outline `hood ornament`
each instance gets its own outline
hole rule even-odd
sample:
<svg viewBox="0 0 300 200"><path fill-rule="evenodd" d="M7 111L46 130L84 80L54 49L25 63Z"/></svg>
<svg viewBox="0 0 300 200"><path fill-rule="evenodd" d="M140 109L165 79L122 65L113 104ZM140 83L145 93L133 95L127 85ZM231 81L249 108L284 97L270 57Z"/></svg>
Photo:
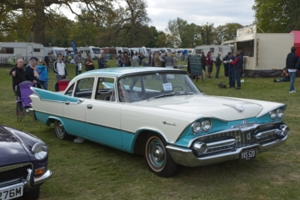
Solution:
<svg viewBox="0 0 300 200"><path fill-rule="evenodd" d="M245 110L242 104L238 104L234 105L230 104L222 104L230 107L231 107L235 109L239 112L241 112Z"/></svg>

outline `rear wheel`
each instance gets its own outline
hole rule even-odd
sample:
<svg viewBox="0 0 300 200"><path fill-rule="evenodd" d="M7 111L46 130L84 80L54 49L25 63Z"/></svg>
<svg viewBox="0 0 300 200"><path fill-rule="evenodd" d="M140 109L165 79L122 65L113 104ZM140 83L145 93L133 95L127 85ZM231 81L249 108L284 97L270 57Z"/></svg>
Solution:
<svg viewBox="0 0 300 200"><path fill-rule="evenodd" d="M149 134L146 139L145 152L146 161L149 168L155 174L162 177L169 177L173 175L177 172L178 166L178 164L174 162L174 161L165 147L165 143L163 139L157 135L155 134Z"/></svg>
<svg viewBox="0 0 300 200"><path fill-rule="evenodd" d="M65 129L63 125L59 120L55 120L54 125L55 132L57 137L62 140L65 140L73 138L65 131Z"/></svg>

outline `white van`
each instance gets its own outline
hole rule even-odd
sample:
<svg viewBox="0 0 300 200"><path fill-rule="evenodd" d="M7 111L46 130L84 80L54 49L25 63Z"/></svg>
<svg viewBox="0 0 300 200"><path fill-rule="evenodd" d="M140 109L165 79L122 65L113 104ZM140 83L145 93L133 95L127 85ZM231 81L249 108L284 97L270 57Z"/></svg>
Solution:
<svg viewBox="0 0 300 200"><path fill-rule="evenodd" d="M149 57L149 55L145 47L132 47L134 48L130 48L130 50L134 50L132 51L139 53L137 54L142 53L145 57Z"/></svg>
<svg viewBox="0 0 300 200"><path fill-rule="evenodd" d="M36 43L16 42L1 42L0 45L0 64L15 64L17 59L21 57L24 61L26 65L32 56L39 58L37 59L43 59L45 55L44 48L45 47L41 44Z"/></svg>
<svg viewBox="0 0 300 200"><path fill-rule="evenodd" d="M86 47L79 47L78 46L77 51L82 51L82 55L80 55L84 58L86 58L87 54L89 54L93 60L98 59L99 55L101 50L100 47L90 46Z"/></svg>

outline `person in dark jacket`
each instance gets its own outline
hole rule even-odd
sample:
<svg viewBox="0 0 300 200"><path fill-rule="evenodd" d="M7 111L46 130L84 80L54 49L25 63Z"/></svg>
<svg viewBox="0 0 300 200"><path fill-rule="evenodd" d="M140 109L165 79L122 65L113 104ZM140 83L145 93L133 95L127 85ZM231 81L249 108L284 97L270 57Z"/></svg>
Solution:
<svg viewBox="0 0 300 200"><path fill-rule="evenodd" d="M39 75L37 71L37 63L38 59L36 57L32 57L31 59L30 57L29 63L25 68L25 76L26 80L33 82L38 88L41 88L41 86L39 82Z"/></svg>
<svg viewBox="0 0 300 200"><path fill-rule="evenodd" d="M206 65L208 69L208 78L211 78L211 74L213 70L213 61L210 50L207 54L206 59Z"/></svg>
<svg viewBox="0 0 300 200"><path fill-rule="evenodd" d="M99 54L98 63L98 69L106 68L106 65L105 58L104 58L102 53Z"/></svg>
<svg viewBox="0 0 300 200"><path fill-rule="evenodd" d="M24 63L23 59L18 59L17 62L16 66L11 69L9 73L12 77L12 87L15 94L16 95L17 95L16 90L17 92L17 85L18 85L22 82L26 80L25 75L24 68L23 70Z"/></svg>
<svg viewBox="0 0 300 200"><path fill-rule="evenodd" d="M202 52L201 58L201 62L202 70L205 71L206 71L206 58L204 52Z"/></svg>
<svg viewBox="0 0 300 200"><path fill-rule="evenodd" d="M241 89L241 83L240 79L242 70L243 63L243 59L239 51L236 51L235 54L235 60L230 62L230 64L234 66L234 72L235 72L234 74L237 85L238 86L234 89L240 90L238 89Z"/></svg>
<svg viewBox="0 0 300 200"><path fill-rule="evenodd" d="M287 55L286 62L286 66L288 70L290 78L290 84L289 93L295 93L296 91L294 87L294 84L297 72L297 67L296 67L298 59L298 57L295 52L296 52L296 48L294 45L291 49L291 52Z"/></svg>
<svg viewBox="0 0 300 200"><path fill-rule="evenodd" d="M218 55L215 62L216 68L216 76L214 77L219 78L220 67L222 63L221 58L221 53L218 53Z"/></svg>
<svg viewBox="0 0 300 200"><path fill-rule="evenodd" d="M224 72L225 77L228 77L229 75L229 65L227 61L228 61L228 52L224 58L223 58Z"/></svg>

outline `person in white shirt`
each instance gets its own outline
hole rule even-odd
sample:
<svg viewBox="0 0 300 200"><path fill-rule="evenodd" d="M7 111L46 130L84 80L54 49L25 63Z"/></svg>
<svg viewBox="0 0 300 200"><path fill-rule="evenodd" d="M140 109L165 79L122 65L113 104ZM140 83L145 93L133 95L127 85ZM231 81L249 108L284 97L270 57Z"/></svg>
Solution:
<svg viewBox="0 0 300 200"><path fill-rule="evenodd" d="M53 70L56 76L56 80L58 81L63 79L67 79L67 72L65 63L62 60L62 54L58 53L57 56L57 61L54 62Z"/></svg>

